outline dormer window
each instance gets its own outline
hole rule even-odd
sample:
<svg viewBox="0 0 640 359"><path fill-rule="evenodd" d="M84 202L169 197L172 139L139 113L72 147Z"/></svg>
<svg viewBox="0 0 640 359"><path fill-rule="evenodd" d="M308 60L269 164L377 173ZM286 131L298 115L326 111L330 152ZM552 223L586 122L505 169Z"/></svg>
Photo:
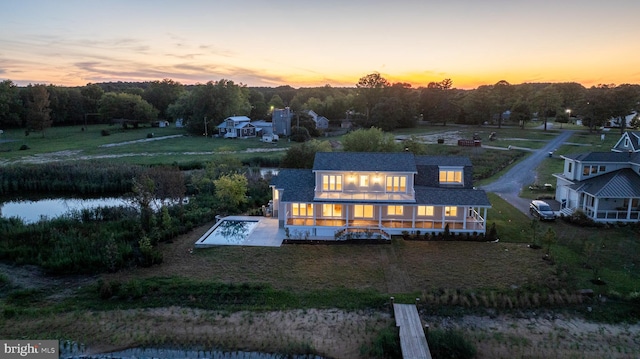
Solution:
<svg viewBox="0 0 640 359"><path fill-rule="evenodd" d="M387 176L386 179L386 191L389 192L406 192L406 176Z"/></svg>
<svg viewBox="0 0 640 359"><path fill-rule="evenodd" d="M359 179L359 183L360 187L368 187L369 185L369 176L367 175L360 175Z"/></svg>
<svg viewBox="0 0 640 359"><path fill-rule="evenodd" d="M342 176L340 175L323 175L322 178L322 185L323 191L342 191Z"/></svg>
<svg viewBox="0 0 640 359"><path fill-rule="evenodd" d="M463 185L463 169L445 168L440 168L439 175L439 180L440 184L444 184Z"/></svg>

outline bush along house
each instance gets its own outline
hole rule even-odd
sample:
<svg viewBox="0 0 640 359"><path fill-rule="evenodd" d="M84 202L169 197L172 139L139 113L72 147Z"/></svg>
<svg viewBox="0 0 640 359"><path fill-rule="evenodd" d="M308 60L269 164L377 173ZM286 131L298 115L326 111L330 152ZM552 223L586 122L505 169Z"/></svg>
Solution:
<svg viewBox="0 0 640 359"><path fill-rule="evenodd" d="M625 132L610 152L592 152L560 156L565 160L563 173L553 174L557 179L556 198L561 204L560 215L570 216L579 210L595 222L606 223L624 222L629 223L640 222L640 132Z"/></svg>
<svg viewBox="0 0 640 359"><path fill-rule="evenodd" d="M272 180L273 204L273 216L278 218L280 227L284 227L286 232L298 238L319 239L369 238L380 239L390 239L391 235L399 235L403 233L466 233L486 234L486 214L491 205L485 192L474 188L472 182L472 166L468 157L416 156L408 152L390 153L318 152L315 156L312 170L284 169Z"/></svg>

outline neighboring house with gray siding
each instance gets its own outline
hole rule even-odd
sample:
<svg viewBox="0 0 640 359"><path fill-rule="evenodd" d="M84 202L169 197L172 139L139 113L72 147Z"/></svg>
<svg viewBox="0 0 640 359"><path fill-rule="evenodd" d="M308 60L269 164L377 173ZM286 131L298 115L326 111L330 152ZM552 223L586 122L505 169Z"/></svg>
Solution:
<svg viewBox="0 0 640 359"><path fill-rule="evenodd" d="M587 216L597 222L609 223L620 222L640 222L640 132L625 132L610 152L593 152L560 156L565 160L563 173L553 174L557 179L556 198L561 204L561 214L570 215L579 210Z"/></svg>

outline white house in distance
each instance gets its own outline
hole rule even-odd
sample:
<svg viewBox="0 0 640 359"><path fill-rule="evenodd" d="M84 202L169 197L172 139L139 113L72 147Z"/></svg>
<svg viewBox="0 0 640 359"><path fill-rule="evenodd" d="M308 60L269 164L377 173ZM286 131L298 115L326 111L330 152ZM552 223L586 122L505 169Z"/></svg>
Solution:
<svg viewBox="0 0 640 359"><path fill-rule="evenodd" d="M593 152L560 156L565 160L563 173L553 174L557 179L556 198L561 204L561 214L569 215L578 210L584 212L588 217L597 222L609 223L618 222L640 222L640 132L625 132L610 152Z"/></svg>
<svg viewBox="0 0 640 359"><path fill-rule="evenodd" d="M320 116L312 110L308 110L308 115L311 116L315 124L315 127L319 129L327 129L329 126L329 120L325 117L324 116Z"/></svg>
<svg viewBox="0 0 640 359"><path fill-rule="evenodd" d="M273 215L278 218L280 226L286 228L292 233L308 233L312 239L332 239L346 232L369 232L386 239L404 232L441 233L448 230L452 233L486 233L486 214L491 205L485 192L472 187L472 166L468 157L416 156L409 152L382 153L320 152L315 155L314 165L312 170L284 169L272 180L273 202Z"/></svg>
<svg viewBox="0 0 640 359"><path fill-rule="evenodd" d="M219 135L225 138L243 138L256 137L256 127L252 124L250 119L245 116L234 116L226 118L220 125L217 126L219 131Z"/></svg>

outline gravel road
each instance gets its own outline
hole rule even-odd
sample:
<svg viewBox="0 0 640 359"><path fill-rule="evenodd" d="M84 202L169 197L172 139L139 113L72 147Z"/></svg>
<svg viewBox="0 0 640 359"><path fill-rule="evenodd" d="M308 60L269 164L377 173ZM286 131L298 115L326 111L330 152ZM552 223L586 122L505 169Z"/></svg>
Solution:
<svg viewBox="0 0 640 359"><path fill-rule="evenodd" d="M573 133L570 129L560 133L557 137L550 141L542 148L533 152L526 158L516 164L497 180L480 188L488 192L496 193L499 196L527 215L529 214L529 199L519 197L520 192L524 185L532 183L536 175L536 169L544 159L548 156L550 152L555 150L563 144Z"/></svg>

